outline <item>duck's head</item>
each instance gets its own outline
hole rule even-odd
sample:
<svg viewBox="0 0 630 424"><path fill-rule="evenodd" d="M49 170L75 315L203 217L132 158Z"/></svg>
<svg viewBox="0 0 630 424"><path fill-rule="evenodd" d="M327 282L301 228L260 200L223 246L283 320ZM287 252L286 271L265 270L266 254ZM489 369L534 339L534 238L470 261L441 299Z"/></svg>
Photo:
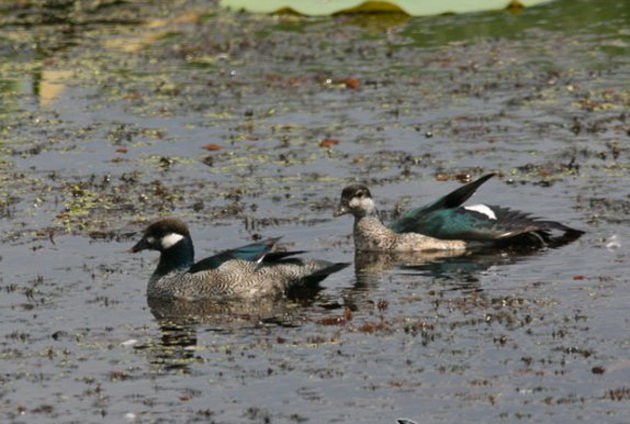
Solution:
<svg viewBox="0 0 630 424"><path fill-rule="evenodd" d="M339 205L334 215L339 216L349 213L356 217L360 217L369 215L373 215L377 213L374 201L368 187L361 185L350 185L343 189Z"/></svg>
<svg viewBox="0 0 630 424"><path fill-rule="evenodd" d="M148 226L143 235L142 239L131 248L131 252L135 253L144 250L155 250L163 252L177 245L183 240L190 242L190 234L186 224L179 220L171 218L157 221Z"/></svg>

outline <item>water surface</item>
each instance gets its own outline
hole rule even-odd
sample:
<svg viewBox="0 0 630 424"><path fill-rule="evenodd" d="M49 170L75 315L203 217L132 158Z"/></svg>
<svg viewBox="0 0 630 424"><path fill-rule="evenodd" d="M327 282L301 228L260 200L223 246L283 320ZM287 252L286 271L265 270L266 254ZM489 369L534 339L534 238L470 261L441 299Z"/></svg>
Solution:
<svg viewBox="0 0 630 424"><path fill-rule="evenodd" d="M193 422L260 423L391 423L403 416L421 423L510 422L626 422L629 399L628 320L628 135L630 9L623 0L555 2L514 15L502 12L424 18L368 17L305 18L250 15L219 10L213 2L97 3L14 4L3 6L0 22L0 234L1 348L0 415L8 423ZM355 265L326 279L318 296L304 301L236 308L175 313L147 303L144 289L157 257L126 253L147 222L161 216L175 216L189 222L199 256L250 242L255 237L283 236L283 243L323 259L352 261ZM457 258L354 256L350 217L331 218L342 187L353 182L368 183L385 218L433 199L488 171L500 174L481 188L473 200L521 209L586 230L588 234L567 247L524 254L487 253ZM327 138L340 141L329 148L320 145Z"/></svg>

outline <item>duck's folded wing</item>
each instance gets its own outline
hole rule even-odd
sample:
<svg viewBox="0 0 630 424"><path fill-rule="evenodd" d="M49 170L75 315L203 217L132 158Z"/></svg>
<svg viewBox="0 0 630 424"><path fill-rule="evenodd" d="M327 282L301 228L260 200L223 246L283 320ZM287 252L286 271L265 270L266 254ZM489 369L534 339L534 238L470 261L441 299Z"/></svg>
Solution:
<svg viewBox="0 0 630 424"><path fill-rule="evenodd" d="M540 219L519 211L497 206L480 204L471 206L433 212L425 214L422 220L418 220L414 231L422 234L441 239L476 241L502 241L529 234L546 242L550 239L549 233L555 230L571 235L582 235L582 231L573 229L558 222Z"/></svg>
<svg viewBox="0 0 630 424"><path fill-rule="evenodd" d="M287 252L271 252L271 251L280 238L271 238L254 243L221 252L213 256L203 259L196 263L190 268L190 272L193 273L217 268L227 261L236 259L259 263L262 262L277 261L283 258L301 253L301 251Z"/></svg>
<svg viewBox="0 0 630 424"><path fill-rule="evenodd" d="M396 233L415 232L426 234L422 231L428 220L432 220L442 212L447 215L452 210L460 206L473 195L482 184L495 175L491 173L461 187L444 196L438 200L418 208L411 210L390 224L390 228Z"/></svg>

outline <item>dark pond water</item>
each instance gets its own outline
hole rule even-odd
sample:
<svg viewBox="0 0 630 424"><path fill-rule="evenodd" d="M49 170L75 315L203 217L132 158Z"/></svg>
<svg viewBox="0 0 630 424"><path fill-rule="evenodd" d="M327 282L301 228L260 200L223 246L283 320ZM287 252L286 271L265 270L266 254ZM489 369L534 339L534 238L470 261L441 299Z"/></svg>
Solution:
<svg viewBox="0 0 630 424"><path fill-rule="evenodd" d="M598 422L627 424L630 408L630 279L628 275L630 128L630 5L623 1L558 1L514 15L504 12L424 18L372 17L297 18L230 13L209 2L17 2L0 5L0 275L0 418L6 423L195 423L393 423L402 416L420 423ZM281 236L287 245L323 259L352 261L355 265L325 280L320 295L305 302L204 308L186 313L148 304L144 291L157 257L126 253L146 223L160 216L177 216L190 224L199 256L250 242L254 236ZM369 184L386 218L455 189L465 180L493 171L500 175L483 186L474 200L522 209L588 231L571 246L525 254L488 253L456 258L428 256L354 256L350 217L331 218L342 186L356 181ZM329 148L320 146L328 138L340 142Z"/></svg>

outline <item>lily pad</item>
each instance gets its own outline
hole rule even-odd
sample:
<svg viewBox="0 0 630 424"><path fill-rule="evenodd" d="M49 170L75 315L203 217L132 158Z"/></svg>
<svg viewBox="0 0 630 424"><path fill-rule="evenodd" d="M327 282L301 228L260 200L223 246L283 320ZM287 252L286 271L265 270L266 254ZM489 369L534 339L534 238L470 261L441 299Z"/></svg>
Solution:
<svg viewBox="0 0 630 424"><path fill-rule="evenodd" d="M529 7L541 3L546 3L550 0L444 0L440 1L426 0L365 1L361 0L331 0L325 1L311 0L221 0L220 5L236 10L244 10L256 13L296 13L304 15L317 16L329 15L339 13L386 12L404 13L414 16L432 15L446 13L462 13L513 8Z"/></svg>

